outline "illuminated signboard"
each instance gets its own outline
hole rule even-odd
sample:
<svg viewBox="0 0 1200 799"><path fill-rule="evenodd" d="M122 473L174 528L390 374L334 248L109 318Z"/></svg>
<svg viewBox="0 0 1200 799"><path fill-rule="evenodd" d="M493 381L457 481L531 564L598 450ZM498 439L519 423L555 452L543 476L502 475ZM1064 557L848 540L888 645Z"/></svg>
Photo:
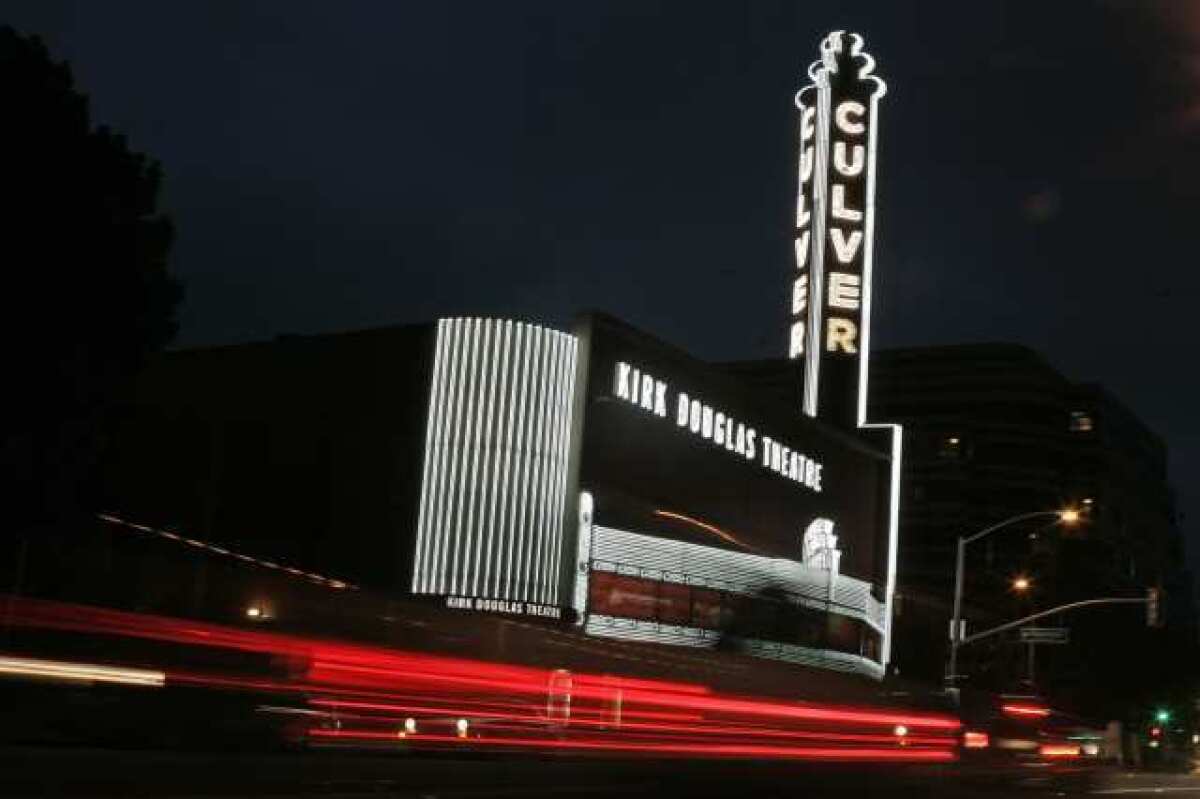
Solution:
<svg viewBox="0 0 1200 799"><path fill-rule="evenodd" d="M854 436L799 415L793 405L757 391L722 369L698 360L608 317L594 315L577 335L587 343L585 407L579 420L582 432L578 486L592 497L594 524L764 557L840 566L840 572L877 585L882 599L886 573L887 512L890 466L886 443L871 435Z"/></svg>
<svg viewBox="0 0 1200 799"><path fill-rule="evenodd" d="M795 233L795 268L791 289L792 320L789 335L789 358L803 361L803 412L849 427L864 422L874 218L875 161L878 103L887 87L874 73L874 61L863 49L863 40L859 35L834 32L821 42L820 59L808 71L813 83L797 92L796 103L800 113L798 197Z"/></svg>
<svg viewBox="0 0 1200 799"><path fill-rule="evenodd" d="M563 611L561 607L529 602L479 597L453 596L447 596L444 601L446 607L455 609L479 611L509 615L533 616L556 619L563 619Z"/></svg>
<svg viewBox="0 0 1200 799"><path fill-rule="evenodd" d="M755 428L683 391L672 390L667 383L623 361L617 361L614 372L614 396L658 417L667 419L669 407L677 429L700 437L714 445L762 466L815 492L820 492L823 466L812 457L767 435L760 436Z"/></svg>

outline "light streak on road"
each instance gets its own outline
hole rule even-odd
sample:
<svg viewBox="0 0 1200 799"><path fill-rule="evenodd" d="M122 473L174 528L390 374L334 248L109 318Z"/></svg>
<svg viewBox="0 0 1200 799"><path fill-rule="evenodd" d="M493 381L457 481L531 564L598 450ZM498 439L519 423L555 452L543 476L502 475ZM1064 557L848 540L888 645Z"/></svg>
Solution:
<svg viewBox="0 0 1200 799"><path fill-rule="evenodd" d="M724 694L697 683L572 672L566 713L554 713L546 701L552 690L563 692L555 670L315 638L71 604L8 597L9 625L84 635L104 641L110 652L122 652L122 641L168 642L186 665L153 670L6 658L0 661L24 676L41 676L52 672L81 679L127 681L272 695L272 707L290 704L305 715L308 740L325 744L376 746L386 742L406 748L470 748L617 753L702 758L769 758L825 761L944 762L957 759L961 724L957 717L882 707L858 707ZM219 661L199 655L212 650L252 653L270 657L245 659L246 666L198 666Z"/></svg>
<svg viewBox="0 0 1200 799"><path fill-rule="evenodd" d="M160 671L119 667L96 664L0 656L0 675L70 682L122 684L134 686L161 687L165 684L165 674Z"/></svg>

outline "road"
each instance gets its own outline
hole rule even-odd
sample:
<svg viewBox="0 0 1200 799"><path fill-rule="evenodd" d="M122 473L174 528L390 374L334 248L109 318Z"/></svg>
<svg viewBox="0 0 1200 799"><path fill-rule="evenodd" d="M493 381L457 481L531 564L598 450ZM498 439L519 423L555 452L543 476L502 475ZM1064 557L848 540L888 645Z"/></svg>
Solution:
<svg viewBox="0 0 1200 799"><path fill-rule="evenodd" d="M1107 773L1091 790L1092 795L1107 796L1151 797L1156 796L1200 797L1200 774L1174 774L1123 772Z"/></svg>
<svg viewBox="0 0 1200 799"><path fill-rule="evenodd" d="M1093 771L1083 777L969 778L944 767L913 769L830 768L750 761L639 760L532 758L405 757L355 753L188 753L157 751L7 747L0 750L0 797L170 797L174 799L257 797L444 799L487 797L691 796L776 798L866 797L995 799L1001 797L1200 796L1200 778L1194 775Z"/></svg>

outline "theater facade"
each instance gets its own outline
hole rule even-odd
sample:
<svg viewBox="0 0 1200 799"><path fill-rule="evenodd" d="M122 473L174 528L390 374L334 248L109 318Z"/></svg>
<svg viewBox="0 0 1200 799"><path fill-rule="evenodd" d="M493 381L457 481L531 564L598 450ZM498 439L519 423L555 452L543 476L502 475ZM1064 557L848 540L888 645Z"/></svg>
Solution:
<svg viewBox="0 0 1200 799"><path fill-rule="evenodd" d="M117 442L108 497L116 514L189 528L194 535L382 591L469 612L522 615L589 635L681 646L720 648L882 678L888 661L895 573L900 430L867 420L876 103L884 91L858 36L834 33L824 41L808 87L797 94L799 187L795 270L786 291L792 319L781 338L796 363L794 400L759 391L728 365L709 363L603 313L584 314L563 331L522 320L464 317L420 325L172 353L146 377Z"/></svg>

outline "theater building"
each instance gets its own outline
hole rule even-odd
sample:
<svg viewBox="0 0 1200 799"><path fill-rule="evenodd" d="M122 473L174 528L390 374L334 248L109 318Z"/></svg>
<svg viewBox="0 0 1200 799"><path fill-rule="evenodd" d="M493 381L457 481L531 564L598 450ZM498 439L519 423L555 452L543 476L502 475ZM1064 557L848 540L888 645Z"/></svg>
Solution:
<svg viewBox="0 0 1200 799"><path fill-rule="evenodd" d="M566 330L505 318L452 318L424 324L171 353L145 377L114 444L107 500L114 515L187 530L199 538L384 593L476 613L514 614L586 635L715 648L882 678L889 660L898 539L900 429L867 420L876 113L883 88L858 36L836 33L827 38L797 100L799 185L795 271L787 295L793 316L786 334L794 392L763 391L728 368L706 362L604 314L583 314Z"/></svg>

